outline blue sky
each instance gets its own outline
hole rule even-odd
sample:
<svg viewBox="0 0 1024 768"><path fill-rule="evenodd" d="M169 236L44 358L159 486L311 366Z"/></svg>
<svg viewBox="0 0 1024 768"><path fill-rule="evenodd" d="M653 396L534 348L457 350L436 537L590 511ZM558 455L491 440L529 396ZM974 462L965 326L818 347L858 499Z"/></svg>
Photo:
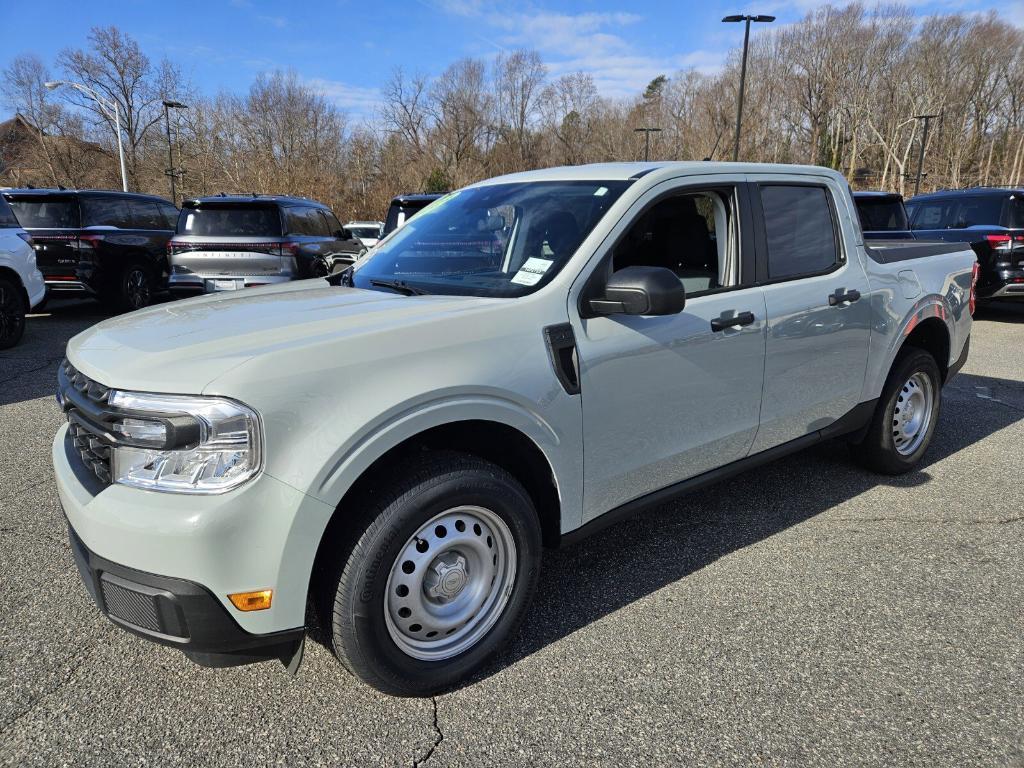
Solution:
<svg viewBox="0 0 1024 768"><path fill-rule="evenodd" d="M720 65L726 51L742 41L742 26L721 24L722 15L740 12L777 14L779 24L795 21L821 3L816 0L727 0L638 2L627 0L427 0L308 0L294 4L283 0L175 0L106 0L99 2L52 0L0 0L0 28L5 31L0 67L18 53L33 52L51 65L61 48L84 46L89 27L114 24L136 38L151 58L170 57L203 93L246 90L258 72L291 68L356 118L371 114L381 86L395 67L436 75L455 59L467 56L492 57L501 50L528 46L539 50L553 75L579 70L591 72L603 96L633 95L655 76L691 65L710 70ZM978 12L995 7L1008 22L1024 26L1024 0L913 0L908 4L920 15L949 11Z"/></svg>

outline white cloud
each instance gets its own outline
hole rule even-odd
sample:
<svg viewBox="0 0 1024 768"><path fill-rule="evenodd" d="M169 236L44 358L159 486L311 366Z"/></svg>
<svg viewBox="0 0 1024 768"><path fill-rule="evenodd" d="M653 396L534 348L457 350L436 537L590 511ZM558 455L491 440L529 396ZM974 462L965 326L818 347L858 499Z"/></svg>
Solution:
<svg viewBox="0 0 1024 768"><path fill-rule="evenodd" d="M313 78L302 81L307 85L320 93L336 106L344 109L354 116L359 117L371 117L381 102L380 89L353 85L344 82L320 78Z"/></svg>
<svg viewBox="0 0 1024 768"><path fill-rule="evenodd" d="M260 21L280 29L282 29L288 26L288 21L285 17L264 15L258 15L256 18Z"/></svg>

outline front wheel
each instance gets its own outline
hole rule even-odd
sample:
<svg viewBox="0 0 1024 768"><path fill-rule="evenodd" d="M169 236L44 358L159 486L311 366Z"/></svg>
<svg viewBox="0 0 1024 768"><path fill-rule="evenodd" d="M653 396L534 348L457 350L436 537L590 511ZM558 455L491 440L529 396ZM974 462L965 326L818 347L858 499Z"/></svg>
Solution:
<svg viewBox="0 0 1024 768"><path fill-rule="evenodd" d="M917 465L927 450L933 437L940 409L942 380L940 371L934 358L926 351L911 347L900 354L893 366L864 439L851 447L855 458L866 467L885 474L895 475L910 471Z"/></svg>
<svg viewBox="0 0 1024 768"><path fill-rule="evenodd" d="M467 678L497 651L520 623L534 591L539 570L541 542L539 525L532 501L519 482L500 467L472 456L445 452L420 459L411 470L362 499L369 522L348 549L341 546L321 589L335 652L346 669L378 690L395 695L422 696L439 692Z"/></svg>
<svg viewBox="0 0 1024 768"><path fill-rule="evenodd" d="M28 309L23 292L20 286L8 279L0 278L0 349L10 348L17 344L23 334L25 326L25 317Z"/></svg>

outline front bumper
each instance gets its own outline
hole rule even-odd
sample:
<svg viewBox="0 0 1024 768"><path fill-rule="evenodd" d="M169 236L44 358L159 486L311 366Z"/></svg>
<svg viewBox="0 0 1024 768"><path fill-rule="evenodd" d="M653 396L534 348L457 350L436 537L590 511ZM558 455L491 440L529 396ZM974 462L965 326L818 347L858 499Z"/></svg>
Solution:
<svg viewBox="0 0 1024 768"><path fill-rule="evenodd" d="M304 628L260 635L245 632L205 587L187 580L160 576L120 565L100 557L87 548L69 523L69 539L78 569L88 592L103 614L126 630L154 642L179 648L196 662L208 666L231 666L277 658L287 664L296 653L304 637Z"/></svg>
<svg viewBox="0 0 1024 768"><path fill-rule="evenodd" d="M174 645L189 653L224 653L244 656L240 651L262 646L276 646L301 634L306 621L307 596L312 566L320 538L334 509L264 473L234 491L218 495L186 495L149 491L116 484L104 484L80 457L64 424L54 439L52 454L57 490L71 530L88 554L86 573L110 571L113 575L149 589L164 589L182 604L195 605L201 593L205 606L190 620L187 611L185 641L177 624L122 626L155 641ZM274 589L272 604L267 610L244 612L235 609L227 595L261 589ZM219 631L208 637L194 627L206 625L215 613L240 633ZM95 594L103 595L98 582L85 578ZM101 610L110 615L105 602L98 598Z"/></svg>

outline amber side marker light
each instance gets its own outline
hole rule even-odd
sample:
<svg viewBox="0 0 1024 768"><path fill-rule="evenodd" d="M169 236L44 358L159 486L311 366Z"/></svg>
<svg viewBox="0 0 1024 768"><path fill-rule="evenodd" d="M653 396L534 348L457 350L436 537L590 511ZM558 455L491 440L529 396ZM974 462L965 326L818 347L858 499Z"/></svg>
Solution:
<svg viewBox="0 0 1024 768"><path fill-rule="evenodd" d="M228 596L234 606L241 611L253 611L270 609L272 600L272 591L271 589L257 591L231 594Z"/></svg>

